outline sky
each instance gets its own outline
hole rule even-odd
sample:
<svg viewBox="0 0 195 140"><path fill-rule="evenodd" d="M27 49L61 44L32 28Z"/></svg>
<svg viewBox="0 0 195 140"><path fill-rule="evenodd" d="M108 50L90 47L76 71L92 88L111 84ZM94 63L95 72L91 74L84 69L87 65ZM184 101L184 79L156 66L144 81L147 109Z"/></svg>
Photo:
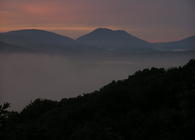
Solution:
<svg viewBox="0 0 195 140"><path fill-rule="evenodd" d="M0 32L4 32L13 30L28 29L41 29L51 31L74 38L76 38L93 30L102 27L114 29L120 29L128 31L131 34L151 42L161 42L172 41L195 35L195 0L0 0Z"/></svg>

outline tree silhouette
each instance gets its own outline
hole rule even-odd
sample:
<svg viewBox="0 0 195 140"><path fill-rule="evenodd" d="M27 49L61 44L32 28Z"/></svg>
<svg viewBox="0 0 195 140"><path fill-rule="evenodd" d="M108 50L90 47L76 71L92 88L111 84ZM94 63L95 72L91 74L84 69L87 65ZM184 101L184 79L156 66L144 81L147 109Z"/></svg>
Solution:
<svg viewBox="0 0 195 140"><path fill-rule="evenodd" d="M58 140L78 140L82 139L89 140L130 140L154 139L163 140L182 140L186 139L191 140L195 139L193 131L195 130L195 60L191 60L185 66L166 70L162 68L154 68L142 70L137 72L133 75L129 76L128 79L118 81L114 81L98 90L88 94L83 94L77 97L71 98L65 98L60 101L54 101L39 99L32 102L28 105L20 112L8 112L7 109L10 104L1 105L1 122L6 121L6 128L1 133L4 139L11 140L32 140L37 139Z"/></svg>
<svg viewBox="0 0 195 140"><path fill-rule="evenodd" d="M5 125L6 121L8 118L8 113L9 113L8 109L10 106L10 104L8 103L3 103L5 104L1 104L0 107L0 137L4 138L3 137L3 133L6 133L4 132L5 130Z"/></svg>

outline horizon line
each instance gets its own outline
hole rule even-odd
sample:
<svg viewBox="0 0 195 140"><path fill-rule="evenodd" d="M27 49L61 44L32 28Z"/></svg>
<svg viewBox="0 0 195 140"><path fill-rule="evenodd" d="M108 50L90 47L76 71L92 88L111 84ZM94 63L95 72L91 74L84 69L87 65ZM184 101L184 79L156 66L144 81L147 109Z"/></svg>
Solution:
<svg viewBox="0 0 195 140"><path fill-rule="evenodd" d="M127 32L129 34L139 38L140 39L144 40L150 43L162 43L173 42L183 40L188 38L193 37L195 36L195 34L190 36L191 35L184 37L183 37L177 40L165 41L150 41L143 39L143 38L136 35L130 33L124 29L113 27L75 27L77 28L73 27L69 28L70 27L59 28L59 30L57 30L57 28L52 27L49 29L45 28L45 30L43 26L43 28L30 27L26 27L24 28L17 29L2 31L0 31L0 33L5 33L17 31L30 30L36 30L45 31L57 34L58 35L59 35L70 38L74 40L77 40L78 38L88 34L98 29L107 29L113 31L118 31L118 30ZM80 30L87 31L89 32L84 33L81 35L77 37L71 37L68 35L61 33L58 32L61 31L82 31Z"/></svg>

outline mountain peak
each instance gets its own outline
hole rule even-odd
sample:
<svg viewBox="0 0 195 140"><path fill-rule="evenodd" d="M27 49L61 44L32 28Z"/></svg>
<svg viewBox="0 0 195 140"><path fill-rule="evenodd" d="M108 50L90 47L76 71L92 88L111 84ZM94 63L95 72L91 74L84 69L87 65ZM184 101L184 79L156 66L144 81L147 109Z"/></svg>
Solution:
<svg viewBox="0 0 195 140"><path fill-rule="evenodd" d="M6 32L4 33L38 33L36 32L43 33L51 33L48 31L37 29L23 29L21 30L17 30Z"/></svg>
<svg viewBox="0 0 195 140"><path fill-rule="evenodd" d="M125 31L121 30L114 30L107 28L98 28L85 35L78 38L78 40L84 40L82 39L87 40L85 39L89 40L87 39L97 40L99 39L104 40L106 39L114 41L120 39L127 39L131 37L132 38L136 38Z"/></svg>
<svg viewBox="0 0 195 140"><path fill-rule="evenodd" d="M191 40L195 41L195 35L193 36L188 37L186 38L182 40L184 40L193 41Z"/></svg>
<svg viewBox="0 0 195 140"><path fill-rule="evenodd" d="M106 28L98 28L93 31L91 32L109 32L113 31L113 30Z"/></svg>
<svg viewBox="0 0 195 140"><path fill-rule="evenodd" d="M28 39L30 38L32 39L36 38L34 39L46 39L48 40L53 39L57 39L66 40L64 39L71 41L72 41L74 40L69 37L57 34L57 33L52 32L38 29L21 29L23 30L8 31L10 32L1 33L1 35L5 37L5 36L8 37L18 38L20 37Z"/></svg>
<svg viewBox="0 0 195 140"><path fill-rule="evenodd" d="M98 28L94 30L90 33L106 33L119 34L130 35L130 34L123 30L114 30L107 28Z"/></svg>
<svg viewBox="0 0 195 140"><path fill-rule="evenodd" d="M148 42L138 38L138 37L132 35L125 31L121 30L114 30L106 28L97 28L91 32L78 38L77 40L83 44L91 46L96 46L99 48L105 49L106 47L110 52L110 50L115 51L119 51L140 50L144 50L149 48L145 47L150 45Z"/></svg>
<svg viewBox="0 0 195 140"><path fill-rule="evenodd" d="M16 46L19 46L28 49L33 49L39 51L48 51L52 52L57 51L61 51L71 48L72 50L72 48L77 46L77 42L74 40L68 37L64 36L48 31L36 29L26 29L22 30L19 30L2 33L0 35L0 41Z"/></svg>
<svg viewBox="0 0 195 140"><path fill-rule="evenodd" d="M7 32L1 34L11 35L15 35L19 36L18 35L22 36L26 36L27 34L27 36L32 35L34 35L34 37L41 36L42 36L42 37L46 35L46 36L51 35L49 36L54 36L58 37L65 38L72 40L72 39L66 36L63 36L56 33L44 30L36 29L23 29L21 30L20 30L11 31Z"/></svg>

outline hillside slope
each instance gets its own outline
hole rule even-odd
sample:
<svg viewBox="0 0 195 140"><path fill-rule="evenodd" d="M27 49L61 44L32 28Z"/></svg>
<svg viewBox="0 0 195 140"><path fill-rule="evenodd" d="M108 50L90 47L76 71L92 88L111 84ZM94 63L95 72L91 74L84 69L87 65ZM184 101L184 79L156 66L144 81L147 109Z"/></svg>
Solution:
<svg viewBox="0 0 195 140"><path fill-rule="evenodd" d="M89 33L78 38L77 41L78 41L83 44L89 45L93 47L95 46L96 47L105 51L109 51L113 52L117 51L118 52L140 52L151 51L154 49L150 48L150 43L132 35L131 35L125 31L121 30L113 30L105 28L99 28Z"/></svg>
<svg viewBox="0 0 195 140"><path fill-rule="evenodd" d="M163 43L155 43L153 44L156 49L163 51L195 51L195 36L192 36L181 40L169 42Z"/></svg>
<svg viewBox="0 0 195 140"><path fill-rule="evenodd" d="M44 139L51 140L78 140L82 139L87 140L129 140L127 139L138 140L148 139L155 140L182 140L186 139L191 140L195 138L193 131L195 127L195 60L191 60L189 63L182 67L176 68L172 68L168 70L154 68L138 71L124 80L118 81L114 81L99 90L89 94L85 94L74 98L65 98L58 102L56 101L44 100L38 99L26 106L20 113L14 112L9 113L4 130L1 136L8 140L13 140L17 139L24 140Z"/></svg>
<svg viewBox="0 0 195 140"><path fill-rule="evenodd" d="M64 52L75 49L79 49L78 45L75 40L65 36L59 35L55 33L42 30L31 29L27 30L24 30L12 31L4 33L0 33L0 41L13 45L18 46L24 47L22 48L29 50L34 50L38 52L59 52L64 51Z"/></svg>

